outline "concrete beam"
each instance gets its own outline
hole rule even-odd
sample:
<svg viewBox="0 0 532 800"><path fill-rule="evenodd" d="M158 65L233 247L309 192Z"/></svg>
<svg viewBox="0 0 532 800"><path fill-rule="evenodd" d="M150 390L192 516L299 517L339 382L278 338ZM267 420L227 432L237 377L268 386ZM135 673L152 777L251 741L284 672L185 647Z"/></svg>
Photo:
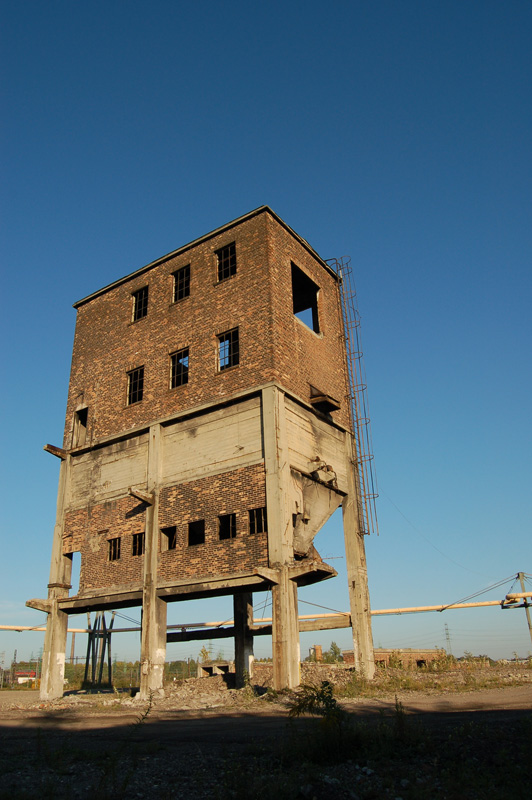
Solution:
<svg viewBox="0 0 532 800"><path fill-rule="evenodd" d="M67 451L62 448L48 444L43 447L44 451L45 451L61 459L62 460L66 459L67 455L68 455Z"/></svg>
<svg viewBox="0 0 532 800"><path fill-rule="evenodd" d="M150 506L154 504L155 499L154 497L154 493L141 489L133 487L128 487L128 494L140 500Z"/></svg>
<svg viewBox="0 0 532 800"><path fill-rule="evenodd" d="M34 598L26 601L25 605L30 608L48 613L52 610L52 604L50 600L46 600Z"/></svg>

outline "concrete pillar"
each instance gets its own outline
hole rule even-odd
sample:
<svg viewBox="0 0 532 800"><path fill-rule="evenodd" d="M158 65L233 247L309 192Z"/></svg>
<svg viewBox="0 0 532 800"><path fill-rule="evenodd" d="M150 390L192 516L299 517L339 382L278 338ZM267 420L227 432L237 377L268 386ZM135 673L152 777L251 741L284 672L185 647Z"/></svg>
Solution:
<svg viewBox="0 0 532 800"><path fill-rule="evenodd" d="M153 585L145 585L143 597L142 627L141 636L141 665L140 688L140 699L148 700L151 694L163 691L164 668L166 653L167 607L166 602L157 597L152 590Z"/></svg>
<svg viewBox="0 0 532 800"><path fill-rule="evenodd" d="M43 653L40 692L40 700L45 701L54 700L63 696L64 685L65 657L68 623L68 614L58 610L57 598L52 598L50 602L50 610L48 615Z"/></svg>
<svg viewBox="0 0 532 800"><path fill-rule="evenodd" d="M280 579L278 584L272 587L272 614L273 622L272 629L273 681L273 689L294 688L300 684L300 654L298 612L297 587L296 583L289 579L286 567L280 570Z"/></svg>
<svg viewBox="0 0 532 800"><path fill-rule="evenodd" d="M353 437L346 433L346 451L348 482L348 493L342 504L348 585L353 641L354 663L356 669L360 674L369 679L374 678L375 669L371 623L371 617L364 538L361 523L360 495L358 477L354 460L355 454Z"/></svg>
<svg viewBox="0 0 532 800"><path fill-rule="evenodd" d="M159 545L158 508L159 504L159 489L162 454L161 426L155 425L150 427L149 436L148 467L148 492L151 493L152 501L146 510L142 618L140 699L148 699L152 693L163 690L164 668L166 653L167 609L166 602L157 597L157 576Z"/></svg>
<svg viewBox="0 0 532 800"><path fill-rule="evenodd" d="M272 587L273 613L272 647L273 653L273 679L274 689L293 688L299 684L299 637L297 595L297 586L288 576L288 566L294 564L292 510L290 504L290 469L286 428L284 393L275 386L269 386L262 391L264 452L266 479L266 498L267 506L269 562L270 568L278 570L279 582Z"/></svg>
<svg viewBox="0 0 532 800"><path fill-rule="evenodd" d="M252 592L246 592L244 593L235 593L233 597L234 607L235 649L235 675L236 687L241 688L245 685L246 681L251 679L253 666L253 635L251 629L253 622Z"/></svg>
<svg viewBox="0 0 532 800"><path fill-rule="evenodd" d="M64 688L64 679L66 644L68 624L68 615L58 609L58 599L69 595L72 566L72 557L63 555L63 513L70 472L70 455L61 461L56 512L56 523L54 529L48 596L49 606L42 662L40 700L47 701L62 697Z"/></svg>

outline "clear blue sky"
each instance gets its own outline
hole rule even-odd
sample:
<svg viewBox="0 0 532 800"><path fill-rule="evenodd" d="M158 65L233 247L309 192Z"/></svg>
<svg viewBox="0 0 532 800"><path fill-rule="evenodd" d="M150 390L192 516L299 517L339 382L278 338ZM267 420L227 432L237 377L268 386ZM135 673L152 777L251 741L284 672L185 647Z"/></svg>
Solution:
<svg viewBox="0 0 532 800"><path fill-rule="evenodd" d="M454 602L521 570L531 574L531 288L532 5L528 2L459 1L215 2L5 2L1 3L2 125L1 253L3 270L2 513L0 624L35 624L45 617L24 607L26 598L46 596L58 474L58 461L41 450L45 443L61 444L75 319L72 302L259 205L268 204L325 258L351 255L357 281L380 500L378 504L381 535L367 541L370 592L374 609ZM446 622L456 656L467 650L503 657L532 650L523 612L494 609L374 619L374 644L391 647L445 645ZM339 610L348 608L344 574L340 578L301 592L301 599ZM219 602L172 605L171 621L218 618L232 610ZM318 537L317 548L343 572L341 525L336 517ZM28 656L42 645L41 634L0 634L0 652ZM302 655L314 641L349 646L348 633L337 631L302 636ZM137 658L137 638L115 639L118 654ZM169 645L168 656L195 655L200 645ZM268 651L268 641L256 641L259 657ZM501 589L484 599L501 599Z"/></svg>

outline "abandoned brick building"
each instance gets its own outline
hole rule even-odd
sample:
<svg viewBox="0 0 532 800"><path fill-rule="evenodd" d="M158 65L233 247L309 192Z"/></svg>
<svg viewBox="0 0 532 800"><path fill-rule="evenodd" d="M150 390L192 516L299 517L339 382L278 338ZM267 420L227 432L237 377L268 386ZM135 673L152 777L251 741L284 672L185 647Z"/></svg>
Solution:
<svg viewBox="0 0 532 800"><path fill-rule="evenodd" d="M177 641L180 634L167 632L166 613L168 602L233 594L236 673L250 672L253 641L252 592L272 589L274 681L277 687L298 685L299 674L298 588L336 575L334 569L323 562L313 543L316 533L335 510L342 504L356 663L371 676L373 661L361 509L361 487L351 409L348 361L339 274L269 208L264 205L76 302L77 317L63 446L44 448L62 459L48 598L27 603L48 613L41 694L48 699L62 694L68 614L142 606L141 694L161 688L167 641ZM81 552L80 591L70 595L72 553Z"/></svg>

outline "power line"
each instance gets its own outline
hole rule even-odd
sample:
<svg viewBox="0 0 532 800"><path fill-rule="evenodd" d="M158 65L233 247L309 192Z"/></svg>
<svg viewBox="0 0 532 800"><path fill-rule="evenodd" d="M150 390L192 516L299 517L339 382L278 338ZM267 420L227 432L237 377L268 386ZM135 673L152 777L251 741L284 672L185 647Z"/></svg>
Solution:
<svg viewBox="0 0 532 800"><path fill-rule="evenodd" d="M490 577L476 571L472 570L449 556L441 550L413 524L386 493L380 488L379 493L385 496L390 503L403 518L413 529L417 534L442 556L449 561L459 567L473 574L479 575L482 577Z"/></svg>
<svg viewBox="0 0 532 800"><path fill-rule="evenodd" d="M513 576L510 576L498 582L476 592L460 600L454 602L445 606L441 609L442 611L455 605L466 602L479 596L495 589L511 580ZM517 577L514 581L514 584L517 579Z"/></svg>

